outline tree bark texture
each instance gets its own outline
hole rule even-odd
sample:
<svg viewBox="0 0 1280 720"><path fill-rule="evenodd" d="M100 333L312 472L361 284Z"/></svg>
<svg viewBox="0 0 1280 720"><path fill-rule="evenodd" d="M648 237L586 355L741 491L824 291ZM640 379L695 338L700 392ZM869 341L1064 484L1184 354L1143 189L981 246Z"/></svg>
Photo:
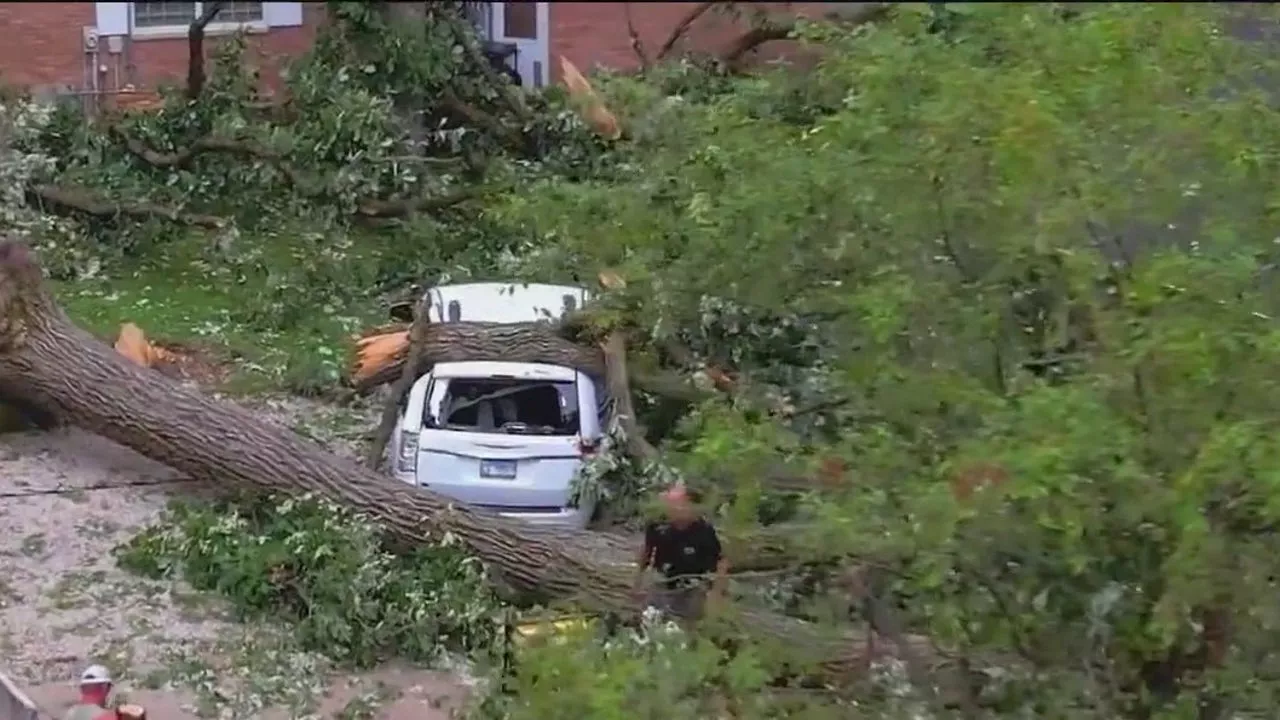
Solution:
<svg viewBox="0 0 1280 720"><path fill-rule="evenodd" d="M191 23L188 29L188 70L186 96L188 100L197 100L201 96L206 80L204 46L205 30L225 6L227 2L210 2L204 4L204 10L201 16Z"/></svg>
<svg viewBox="0 0 1280 720"><path fill-rule="evenodd" d="M435 324L424 341L424 348L414 378L420 377L437 362L456 360L494 360L556 364L575 368L595 377L606 377L606 361L602 349L585 342L576 342L568 337L585 319L581 316L575 316L557 325L546 322L511 324L497 324L466 322ZM689 379L676 372L644 370L631 367L628 371L629 386L666 398L692 403L707 399L711 394L699 388ZM376 373L353 383L356 394L366 394L401 377L407 351L401 353L393 362ZM397 322L367 331L366 336L409 330L410 323Z"/></svg>
<svg viewBox="0 0 1280 720"><path fill-rule="evenodd" d="M509 324L465 322L431 324L423 337L421 361L413 376L418 377L436 363L460 361L496 361L546 363L574 368L595 377L604 377L604 359L597 348L578 345L560 336L556 325L542 322ZM396 361L356 385L356 391L364 393L401 377L408 349Z"/></svg>
<svg viewBox="0 0 1280 720"><path fill-rule="evenodd" d="M626 439L628 453L637 460L644 463L661 463L661 454L645 437L643 431L638 424L633 405L628 373L625 336L621 330L613 330L602 345L602 353L605 360L605 376L609 394L614 403L614 417L621 428Z"/></svg>
<svg viewBox="0 0 1280 720"><path fill-rule="evenodd" d="M634 548L625 538L579 531L542 528L467 507L427 489L413 487L332 454L290 430L261 419L233 404L220 402L134 364L73 324L47 291L39 267L25 244L0 242L0 396L35 407L116 442L204 482L223 487L236 486L294 495L314 493L362 512L381 524L394 543L412 546L453 535L496 573L503 584L525 595L567 601L585 609L629 615L638 609L633 598ZM845 680L864 666L865 644L857 634L822 629L777 614L749 611L746 621L732 631L776 646L779 667L815 668L822 678ZM496 340L446 327L452 332L433 333L435 358L476 359L467 351L494 352L501 346L504 359L524 356L518 341L529 338L529 329L491 330ZM460 347L444 348L445 338L459 341ZM545 346L545 330L533 334Z"/></svg>

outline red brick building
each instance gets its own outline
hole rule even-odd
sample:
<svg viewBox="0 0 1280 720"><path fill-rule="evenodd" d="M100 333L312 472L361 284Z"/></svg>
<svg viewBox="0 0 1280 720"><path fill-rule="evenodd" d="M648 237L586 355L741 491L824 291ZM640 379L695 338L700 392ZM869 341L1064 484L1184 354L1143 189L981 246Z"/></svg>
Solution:
<svg viewBox="0 0 1280 720"><path fill-rule="evenodd" d="M0 2L0 25L7 39L0 46L0 83L29 88L38 95L63 94L110 96L127 87L150 89L167 80L177 80L185 74L187 59L186 35L188 24L202 13L202 2ZM514 52L508 60L528 85L539 85L559 77L558 57L563 56L585 71L601 65L623 69L637 64L628 27L628 17L643 45L653 53L698 3L526 2L471 3L474 20L484 36ZM276 2L230 2L206 32L210 37L225 36L243 28L247 33L253 59L270 74L281 62L306 50L325 15L324 3ZM713 52L747 30L743 23L723 13L706 12L689 26L684 43ZM824 5L818 3L793 3L787 9L802 14Z"/></svg>

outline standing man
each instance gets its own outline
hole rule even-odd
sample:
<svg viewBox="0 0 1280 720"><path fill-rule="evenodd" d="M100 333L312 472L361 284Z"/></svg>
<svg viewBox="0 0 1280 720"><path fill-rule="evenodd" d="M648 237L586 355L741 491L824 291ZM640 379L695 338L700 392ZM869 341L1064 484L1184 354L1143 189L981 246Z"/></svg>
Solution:
<svg viewBox="0 0 1280 720"><path fill-rule="evenodd" d="M724 597L729 565L723 556L717 533L711 523L701 515L689 490L680 484L667 489L661 496L666 521L651 523L646 527L644 542L639 556L636 589L638 595L643 594L645 573L652 566L663 575L659 585L648 603L679 619L688 631L701 616L708 597L715 603Z"/></svg>
<svg viewBox="0 0 1280 720"><path fill-rule="evenodd" d="M68 710L65 720L117 720L116 712L107 709L106 704L112 688L112 683L108 670L100 665L92 665L82 673L79 684L80 694L79 702Z"/></svg>

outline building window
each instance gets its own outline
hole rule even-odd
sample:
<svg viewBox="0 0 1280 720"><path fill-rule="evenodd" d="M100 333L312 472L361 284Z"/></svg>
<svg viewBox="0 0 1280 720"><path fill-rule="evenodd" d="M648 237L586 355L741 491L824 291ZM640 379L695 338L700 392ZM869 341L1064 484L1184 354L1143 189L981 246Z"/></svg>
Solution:
<svg viewBox="0 0 1280 720"><path fill-rule="evenodd" d="M537 26L537 16L538 4L534 2L502 2L504 17L504 32L507 37L515 39L538 40Z"/></svg>
<svg viewBox="0 0 1280 720"><path fill-rule="evenodd" d="M133 27L138 30L149 31L171 31L180 29L184 30L204 12L205 3L197 2L131 2L133 17ZM264 19L263 2L227 2L209 26L214 29L227 29L245 25L253 25L262 23Z"/></svg>
<svg viewBox="0 0 1280 720"><path fill-rule="evenodd" d="M491 2L463 2L464 14L476 28L479 36L483 39L489 39L492 35L492 18L493 8Z"/></svg>

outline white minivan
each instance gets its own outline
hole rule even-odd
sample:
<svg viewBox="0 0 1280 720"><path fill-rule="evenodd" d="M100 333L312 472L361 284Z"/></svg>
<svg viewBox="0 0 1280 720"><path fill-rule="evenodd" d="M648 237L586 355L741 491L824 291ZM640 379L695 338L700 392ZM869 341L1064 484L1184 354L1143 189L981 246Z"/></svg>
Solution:
<svg viewBox="0 0 1280 720"><path fill-rule="evenodd" d="M476 361L439 363L412 385L389 446L394 474L400 479L467 503L533 522L582 527L590 520L594 507L577 506L572 500L572 482L583 460L599 451L603 435L604 395L597 380L572 368L534 363ZM480 283L431 288L432 321L523 322L552 319L586 304L587 291L566 286Z"/></svg>

